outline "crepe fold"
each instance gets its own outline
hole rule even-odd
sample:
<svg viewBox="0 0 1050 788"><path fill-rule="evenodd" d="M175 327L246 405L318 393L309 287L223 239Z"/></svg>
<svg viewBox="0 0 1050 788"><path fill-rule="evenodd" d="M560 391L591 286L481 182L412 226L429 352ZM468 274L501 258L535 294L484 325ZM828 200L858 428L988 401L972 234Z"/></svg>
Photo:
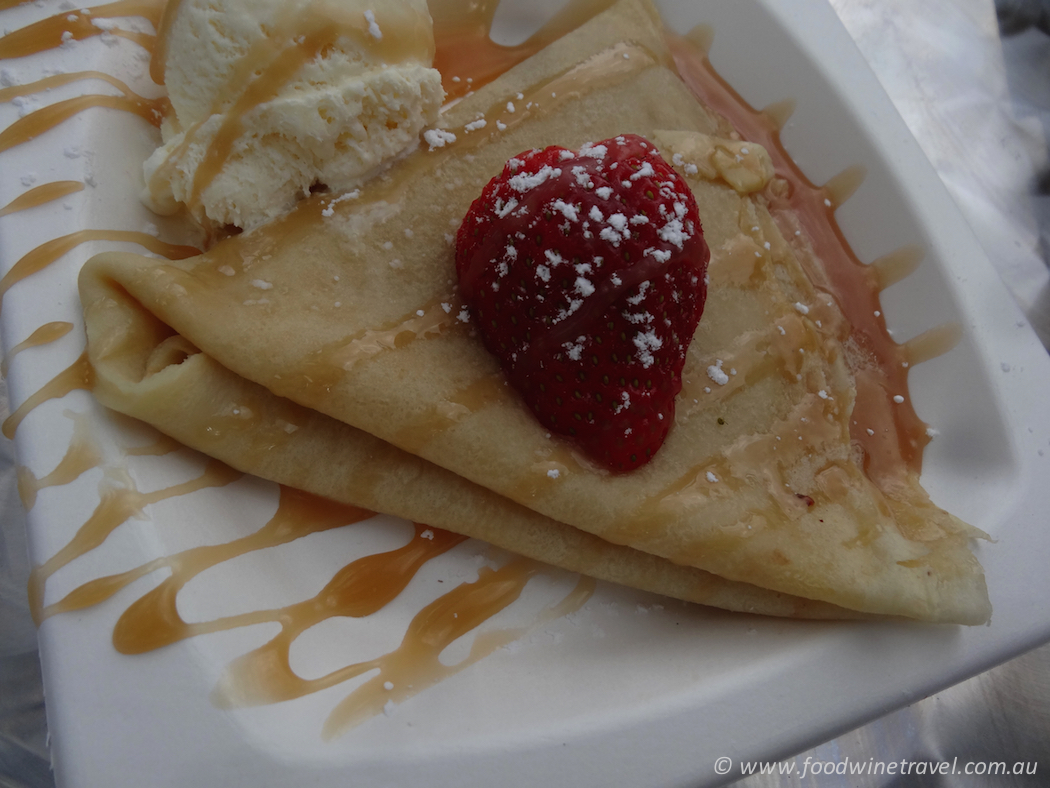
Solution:
<svg viewBox="0 0 1050 788"><path fill-rule="evenodd" d="M83 268L80 285L98 399L238 468L325 496L456 531L562 566L649 590L734 610L817 617L879 614L942 622L981 623L991 615L983 574L967 543L980 532L933 505L910 471L876 487L861 469L848 432L855 391L843 346L848 327L830 297L814 288L757 194L730 187L722 170L700 167L689 177L712 254L708 305L688 354L675 422L664 446L648 466L617 476L595 468L559 438L548 435L508 386L456 300L452 237L474 197L510 156L552 143L571 148L626 132L654 139L667 158L695 151L728 135L726 125L697 102L673 71L655 11L645 1L624 0L449 109L442 118L457 142L436 150L421 149L355 195L313 197L282 220L222 242L198 258L173 263L122 253L99 254Z"/></svg>

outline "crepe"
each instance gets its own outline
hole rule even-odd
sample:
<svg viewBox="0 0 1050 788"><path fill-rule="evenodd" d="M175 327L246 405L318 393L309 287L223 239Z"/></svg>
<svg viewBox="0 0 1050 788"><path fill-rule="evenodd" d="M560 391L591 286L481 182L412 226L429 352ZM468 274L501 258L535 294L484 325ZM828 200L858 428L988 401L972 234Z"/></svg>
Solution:
<svg viewBox="0 0 1050 788"><path fill-rule="evenodd" d="M623 575L630 583L657 590L662 572L706 590L672 594L734 609L829 616L845 610L946 622L981 623L991 615L983 574L966 541L981 533L933 505L908 470L880 488L864 475L851 446L849 427L855 392L843 345L842 319L831 299L815 290L758 196L724 169L698 168L691 178L712 257L708 305L687 357L675 424L656 458L639 470L617 476L595 468L558 437L548 436L508 386L456 301L451 235L485 182L516 152L555 143L571 148L626 132L666 142L665 157L724 136L725 126L694 99L673 71L655 12L648 3L624 0L451 108L443 119L458 141L441 149L422 148L355 196L311 198L282 220L225 241L200 257L176 263L117 253L97 256L81 272L81 293L99 399L239 468L351 503L390 511L601 576ZM190 386L212 409L172 408L155 388L196 368ZM514 114L503 108L520 93Z"/></svg>
<svg viewBox="0 0 1050 788"><path fill-rule="evenodd" d="M81 282L95 373L95 395L102 404L151 424L177 440L248 473L332 499L463 533L563 568L670 597L736 611L805 618L855 618L855 612L730 581L709 573L607 542L543 516L359 430L287 400L227 370L160 321L111 279L90 277Z"/></svg>

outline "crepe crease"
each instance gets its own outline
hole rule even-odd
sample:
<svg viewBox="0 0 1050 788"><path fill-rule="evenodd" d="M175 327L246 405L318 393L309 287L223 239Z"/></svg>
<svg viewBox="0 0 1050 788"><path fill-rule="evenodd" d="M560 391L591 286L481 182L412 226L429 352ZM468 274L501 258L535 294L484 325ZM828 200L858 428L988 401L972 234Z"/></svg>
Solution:
<svg viewBox="0 0 1050 788"><path fill-rule="evenodd" d="M990 614L983 574L966 542L981 533L933 505L911 473L876 488L857 464L848 432L855 390L843 350L844 320L812 285L757 195L740 194L720 179L690 178L713 255L708 305L689 352L675 424L656 459L632 474L611 475L595 469L545 432L504 383L497 365L458 313L451 237L474 197L510 155L555 143L571 148L626 132L666 141L665 157L689 134L727 135L725 123L700 106L672 71L655 12L647 3L625 0L455 105L442 118L459 141L439 151L420 150L350 201L313 197L283 219L224 242L200 257L174 263L121 253L102 254L85 265L80 283L97 399L235 467L325 496L466 534L554 564L659 593L729 609L802 617L889 615L943 622L982 623ZM521 93L534 102L501 131L464 133L464 127Z"/></svg>

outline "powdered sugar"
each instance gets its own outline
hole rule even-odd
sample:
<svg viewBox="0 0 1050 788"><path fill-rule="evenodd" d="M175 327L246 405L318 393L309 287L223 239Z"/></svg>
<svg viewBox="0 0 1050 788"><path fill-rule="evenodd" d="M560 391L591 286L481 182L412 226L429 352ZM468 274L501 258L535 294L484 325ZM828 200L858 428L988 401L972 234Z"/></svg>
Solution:
<svg viewBox="0 0 1050 788"><path fill-rule="evenodd" d="M430 151L443 147L456 141L456 135L449 131L441 129L428 129L423 133L424 141L428 144Z"/></svg>
<svg viewBox="0 0 1050 788"><path fill-rule="evenodd" d="M555 178L561 175L562 171L560 168L554 168L548 165L544 165L536 173L522 173L511 177L509 181L510 187L520 193L525 193L544 183L551 178Z"/></svg>
<svg viewBox="0 0 1050 788"><path fill-rule="evenodd" d="M560 199L556 199L552 205L552 207L563 215L568 219L574 222L579 221L578 211L575 206Z"/></svg>
<svg viewBox="0 0 1050 788"><path fill-rule="evenodd" d="M722 370L723 362L720 358L715 364L707 367L707 375L712 381L721 386L728 384L729 380L729 376Z"/></svg>
<svg viewBox="0 0 1050 788"><path fill-rule="evenodd" d="M374 13L372 10L366 10L364 13L365 18L368 23L368 31L371 36L377 40L381 40L383 35L376 21Z"/></svg>
<svg viewBox="0 0 1050 788"><path fill-rule="evenodd" d="M654 351L660 350L663 346L663 340L652 331L636 333L633 341L638 353L638 359L641 361L643 368L649 369L655 362Z"/></svg>

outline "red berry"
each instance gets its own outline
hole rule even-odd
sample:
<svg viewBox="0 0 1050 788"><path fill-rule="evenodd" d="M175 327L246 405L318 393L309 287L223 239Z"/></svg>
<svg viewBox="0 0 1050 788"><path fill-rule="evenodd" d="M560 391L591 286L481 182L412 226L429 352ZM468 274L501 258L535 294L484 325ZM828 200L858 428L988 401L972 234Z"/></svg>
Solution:
<svg viewBox="0 0 1050 788"><path fill-rule="evenodd" d="M622 135L574 152L558 147L525 152L509 160L501 174L491 180L469 210L457 235L456 264L461 290L487 348L498 358L507 376L545 427L576 442L588 455L613 471L626 471L647 463L664 441L673 420L686 352L704 308L708 255L693 193L650 143L635 135Z"/></svg>

